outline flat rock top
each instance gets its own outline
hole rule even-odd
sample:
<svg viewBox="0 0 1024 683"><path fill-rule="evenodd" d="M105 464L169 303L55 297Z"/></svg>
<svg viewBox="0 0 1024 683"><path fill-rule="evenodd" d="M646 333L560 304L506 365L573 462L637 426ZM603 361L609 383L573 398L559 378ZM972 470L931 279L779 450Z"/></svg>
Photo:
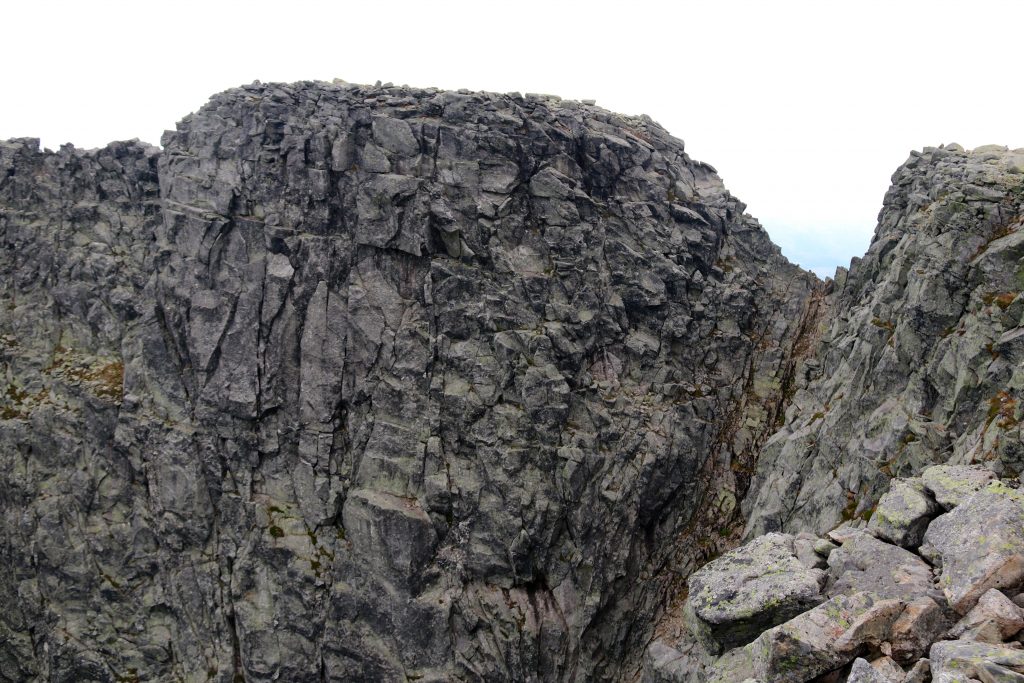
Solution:
<svg viewBox="0 0 1024 683"><path fill-rule="evenodd" d="M772 611L785 611L788 603L800 604L805 610L819 594L824 581L824 571L808 568L796 557L792 537L784 534L770 533L729 552L695 572L689 579L690 598L697 616L711 624L721 624L750 618Z"/></svg>

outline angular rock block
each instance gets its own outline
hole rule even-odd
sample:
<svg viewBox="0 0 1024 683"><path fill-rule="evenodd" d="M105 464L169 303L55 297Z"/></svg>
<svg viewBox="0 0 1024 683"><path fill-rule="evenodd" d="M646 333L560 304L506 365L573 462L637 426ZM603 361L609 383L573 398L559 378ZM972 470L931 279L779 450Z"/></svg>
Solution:
<svg viewBox="0 0 1024 683"><path fill-rule="evenodd" d="M969 496L983 488L996 478L994 473L986 468L979 466L938 465L924 469L921 478L923 485L934 497L937 503L947 510L956 506Z"/></svg>
<svg viewBox="0 0 1024 683"><path fill-rule="evenodd" d="M346 537L351 543L353 551L363 556L388 579L404 584L412 580L429 560L437 541L436 534L429 517L414 499L400 497L386 493L363 489L349 493L343 508L343 519Z"/></svg>
<svg viewBox="0 0 1024 683"><path fill-rule="evenodd" d="M863 591L882 597L910 600L923 595L930 595L941 601L943 596L933 588L931 567L911 551L881 541L864 532L852 533L843 544L828 556L829 578L828 595L832 596L841 594L850 595Z"/></svg>
<svg viewBox="0 0 1024 683"><path fill-rule="evenodd" d="M915 548L919 546L929 523L942 510L918 479L894 479L891 483L888 491L880 500L868 524L868 530L880 539L907 548Z"/></svg>
<svg viewBox="0 0 1024 683"><path fill-rule="evenodd" d="M767 631L750 644L727 653L709 671L708 683L733 683L750 677L764 683L803 683L851 662L869 645L878 646L889 638L893 624L903 610L904 604L898 600L880 599L867 593L859 593L852 596L838 596L791 620Z"/></svg>
<svg viewBox="0 0 1024 683"><path fill-rule="evenodd" d="M822 570L808 567L798 558L793 536L771 533L729 552L695 572L689 579L689 600L693 615L715 644L726 649L746 644L770 627L783 622L822 602L825 574Z"/></svg>
<svg viewBox="0 0 1024 683"><path fill-rule="evenodd" d="M994 482L965 500L954 509L933 521L926 532L921 552L926 558L942 567L940 585L951 605L958 613L965 614L973 608L984 593L993 588L1012 589L1024 584L1024 494L999 482Z"/></svg>
<svg viewBox="0 0 1024 683"><path fill-rule="evenodd" d="M976 606L950 630L949 635L956 638L998 644L1018 633L1024 626L1024 612L1001 592L995 589L990 589L979 600Z"/></svg>
<svg viewBox="0 0 1024 683"><path fill-rule="evenodd" d="M1001 646L970 641L957 640L936 642L931 648L929 658L934 683L965 683L975 680L980 680L986 683L1012 683L1024 680L1024 651Z"/></svg>

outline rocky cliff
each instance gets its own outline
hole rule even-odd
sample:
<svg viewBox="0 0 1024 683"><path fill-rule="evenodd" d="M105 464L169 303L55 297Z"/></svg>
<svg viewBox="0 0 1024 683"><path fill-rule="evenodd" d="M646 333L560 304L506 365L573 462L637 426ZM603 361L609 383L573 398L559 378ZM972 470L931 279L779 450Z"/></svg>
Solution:
<svg viewBox="0 0 1024 683"><path fill-rule="evenodd" d="M248 86L219 95L165 136L162 150L122 142L97 151L40 151L35 140L9 140L0 150L0 290L4 393L0 426L0 490L3 497L0 674L4 679L77 681L608 680L634 676L655 624L690 571L731 542L757 450L778 420L806 312L815 305L815 278L788 264L709 167L686 157L682 144L653 122L546 97L304 83Z"/></svg>
<svg viewBox="0 0 1024 683"><path fill-rule="evenodd" d="M995 471L1012 477L1024 470L1019 401L1024 380L1024 245L1024 151L991 146L969 152L956 145L913 153L893 177L868 254L838 272L826 302L829 313L821 322L820 344L786 410L786 424L769 440L760 457L750 496L744 502L749 534L781 530L825 532L846 518L867 517L892 476L914 476L930 463L988 463Z"/></svg>
<svg viewBox="0 0 1024 683"><path fill-rule="evenodd" d="M34 139L0 142L0 366L4 371L0 410L0 606L0 681L530 681L631 680L650 673L651 643L668 643L687 620L686 577L710 559L763 530L826 531L844 518L867 518L893 475L914 475L929 463L985 461L1004 477L1020 469L1018 325L1021 319L1021 156L1007 151L942 148L915 155L897 172L869 254L827 284L788 263L716 175L655 123L552 97L303 83L247 86L220 94L165 135L162 150L131 141L93 150L41 151Z"/></svg>

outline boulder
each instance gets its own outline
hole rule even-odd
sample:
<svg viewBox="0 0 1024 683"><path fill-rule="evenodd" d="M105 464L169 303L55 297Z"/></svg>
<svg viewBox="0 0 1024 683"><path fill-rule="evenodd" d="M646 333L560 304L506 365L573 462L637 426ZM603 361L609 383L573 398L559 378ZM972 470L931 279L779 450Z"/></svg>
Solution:
<svg viewBox="0 0 1024 683"><path fill-rule="evenodd" d="M908 548L915 548L919 546L929 523L941 510L919 479L894 479L890 484L888 492L882 496L868 524L868 530L880 539Z"/></svg>
<svg viewBox="0 0 1024 683"><path fill-rule="evenodd" d="M837 596L811 610L767 631L747 646L726 653L709 671L708 683L734 683L749 677L767 683L802 683L843 666L855 659L869 646L877 647L888 639L892 625L904 608L900 600L880 599L867 593L859 593L852 596Z"/></svg>
<svg viewBox="0 0 1024 683"><path fill-rule="evenodd" d="M950 683L978 680L988 682L1008 683L1024 681L1024 651L1001 646L971 641L957 640L936 642L931 648L929 658L934 683Z"/></svg>
<svg viewBox="0 0 1024 683"><path fill-rule="evenodd" d="M931 679L931 673L930 660L926 659L921 659L916 662L906 674L903 683L928 683Z"/></svg>
<svg viewBox="0 0 1024 683"><path fill-rule="evenodd" d="M866 659L860 658L854 660L850 673L847 679L847 683L903 683L905 673L890 657L882 657L870 663Z"/></svg>
<svg viewBox="0 0 1024 683"><path fill-rule="evenodd" d="M827 559L831 552L839 546L828 539L818 539L814 545L814 551L819 555Z"/></svg>
<svg viewBox="0 0 1024 683"><path fill-rule="evenodd" d="M808 567L797 557L793 537L785 534L772 533L757 538L709 563L692 575L689 580L689 601L696 628L713 641L712 645L727 649L748 643L770 627L783 622L820 603L825 599L822 593L826 577L822 570Z"/></svg>
<svg viewBox="0 0 1024 683"><path fill-rule="evenodd" d="M966 498L983 488L996 478L994 473L986 468L978 466L938 465L925 468L921 476L922 484L934 497L937 503L947 510L956 506Z"/></svg>
<svg viewBox="0 0 1024 683"><path fill-rule="evenodd" d="M942 595L933 587L931 567L915 554L897 546L883 542L864 532L860 531L848 535L846 541L828 556L829 578L827 593L830 597L842 594L851 595L864 590L880 597L911 600L920 596L930 596L942 602Z"/></svg>
<svg viewBox="0 0 1024 683"><path fill-rule="evenodd" d="M827 565L826 561L826 557L820 554L816 551L816 547L821 539L812 534L805 532L798 533L794 540L794 552L798 559L808 568L821 569L825 569Z"/></svg>
<svg viewBox="0 0 1024 683"><path fill-rule="evenodd" d="M828 539L835 544L841 545L850 539L864 532L866 525L863 520L858 519L845 522L841 524L827 533Z"/></svg>
<svg viewBox="0 0 1024 683"><path fill-rule="evenodd" d="M995 482L970 497L954 509L933 521L927 530L921 549L922 555L942 568L940 586L951 605L959 614L965 614L972 609L985 592L992 588L1013 589L1024 583L1024 494L999 482Z"/></svg>
<svg viewBox="0 0 1024 683"><path fill-rule="evenodd" d="M957 638L992 643L1000 643L1018 633L1024 626L1024 611L997 589L989 589L979 600L976 606L969 612L950 630L949 635Z"/></svg>
<svg viewBox="0 0 1024 683"><path fill-rule="evenodd" d="M948 610L944 609L928 596L921 596L909 602L893 625L890 636L888 652L893 659L904 664L911 663L926 654L931 644L947 630L952 620L947 614Z"/></svg>

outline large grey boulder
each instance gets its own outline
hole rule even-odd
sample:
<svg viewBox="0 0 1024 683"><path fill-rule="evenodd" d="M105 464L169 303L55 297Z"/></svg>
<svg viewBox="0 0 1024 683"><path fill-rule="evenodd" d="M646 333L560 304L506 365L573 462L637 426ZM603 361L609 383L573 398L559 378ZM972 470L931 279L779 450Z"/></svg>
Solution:
<svg viewBox="0 0 1024 683"><path fill-rule="evenodd" d="M890 483L889 490L883 495L869 521L868 530L878 538L903 547L912 549L919 546L930 521L942 510L919 479L897 479Z"/></svg>
<svg viewBox="0 0 1024 683"><path fill-rule="evenodd" d="M1012 683L1024 680L1024 650L972 641L958 640L936 642L931 648L929 658L934 683L963 683L974 680L979 680L985 683Z"/></svg>
<svg viewBox="0 0 1024 683"><path fill-rule="evenodd" d="M698 628L705 632L720 649L728 649L748 643L770 627L784 622L824 601L825 571L809 567L797 557L793 536L773 533L757 538L709 563L689 577L689 600L695 618L699 621Z"/></svg>
<svg viewBox="0 0 1024 683"><path fill-rule="evenodd" d="M879 599L864 592L851 596L838 596L791 620L767 631L750 644L727 653L709 670L708 683L734 683L745 678L753 678L764 683L803 683L851 662L868 646L878 647L889 638L892 625L904 607L900 600Z"/></svg>
<svg viewBox="0 0 1024 683"><path fill-rule="evenodd" d="M962 615L973 608L984 593L993 588L1012 590L1024 585L1024 493L1012 488L1001 482L994 482L972 495L952 510L933 521L926 532L920 553L937 565L941 565L940 585L951 606Z"/></svg>
<svg viewBox="0 0 1024 683"><path fill-rule="evenodd" d="M976 466L939 465L927 468L923 471L920 479L923 485L941 506L948 510L958 505L967 498L983 488L996 479L996 475L990 470L984 467Z"/></svg>
<svg viewBox="0 0 1024 683"><path fill-rule="evenodd" d="M908 550L879 540L863 531L850 534L839 548L831 552L828 558L828 596L849 595L864 591L882 597L909 600L923 596L930 596L942 602L944 596L933 587L932 568L918 556Z"/></svg>

